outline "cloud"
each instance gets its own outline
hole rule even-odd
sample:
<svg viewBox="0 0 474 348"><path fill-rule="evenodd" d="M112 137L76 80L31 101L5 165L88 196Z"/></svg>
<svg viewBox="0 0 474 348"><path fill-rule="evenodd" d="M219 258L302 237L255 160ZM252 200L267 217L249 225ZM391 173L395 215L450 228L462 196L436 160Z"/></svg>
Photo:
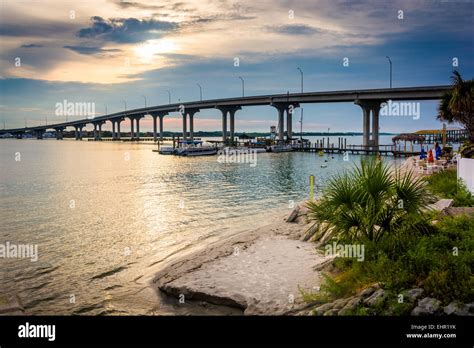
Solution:
<svg viewBox="0 0 474 348"><path fill-rule="evenodd" d="M308 25L300 24L294 24L292 25L270 26L266 27L267 31L281 34L290 35L312 35L316 33L321 33L322 31L318 29Z"/></svg>
<svg viewBox="0 0 474 348"><path fill-rule="evenodd" d="M40 48L45 46L38 44L23 44L25 45L21 45L20 48Z"/></svg>
<svg viewBox="0 0 474 348"><path fill-rule="evenodd" d="M106 20L99 16L91 17L92 24L90 27L81 29L77 32L77 36L81 38L98 39L120 43L136 43L148 40L148 39L157 38L158 34L175 30L177 28L177 24L173 22L161 21L153 19L121 18L114 18Z"/></svg>
<svg viewBox="0 0 474 348"><path fill-rule="evenodd" d="M91 55L100 53L117 52L121 52L121 50L119 49L104 49L100 47L90 46L83 46L77 45L79 46L73 46L67 45L62 47L73 51L80 54L87 55Z"/></svg>

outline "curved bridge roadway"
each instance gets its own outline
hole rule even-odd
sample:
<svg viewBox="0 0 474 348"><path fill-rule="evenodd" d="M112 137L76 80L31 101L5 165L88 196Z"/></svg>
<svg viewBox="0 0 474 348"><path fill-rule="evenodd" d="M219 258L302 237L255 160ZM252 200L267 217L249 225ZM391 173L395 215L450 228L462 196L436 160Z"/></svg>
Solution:
<svg viewBox="0 0 474 348"><path fill-rule="evenodd" d="M123 111L111 114L44 126L0 130L0 134L9 133L19 137L26 132L33 132L39 140L47 129L55 129L57 138L62 140L62 133L66 127L74 127L76 140L82 140L82 130L86 124L92 124L94 128L94 139L101 140L102 125L107 121L112 122L112 133L113 139L120 140L120 123L127 118L131 121L131 138L139 141L139 133L140 119L147 116L153 118L153 133L155 141L163 138L163 118L171 112L180 112L183 119L183 139L193 139L194 125L194 115L203 109L219 109L222 113L223 142L234 139L234 121L236 112L246 106L268 105L274 107L278 113L278 140L284 142L285 117L286 113L286 120L287 140L292 138L292 114L294 109L305 103L320 103L353 102L362 108L363 116L363 145L368 146L378 146L379 112L382 103L389 100L396 101L433 100L440 99L452 86L427 86L423 87L413 87L316 92L267 95L197 101L175 104L162 105ZM229 115L230 127L229 132L226 124ZM157 119L159 119L159 134L157 130ZM187 131L188 119L189 121L189 132Z"/></svg>

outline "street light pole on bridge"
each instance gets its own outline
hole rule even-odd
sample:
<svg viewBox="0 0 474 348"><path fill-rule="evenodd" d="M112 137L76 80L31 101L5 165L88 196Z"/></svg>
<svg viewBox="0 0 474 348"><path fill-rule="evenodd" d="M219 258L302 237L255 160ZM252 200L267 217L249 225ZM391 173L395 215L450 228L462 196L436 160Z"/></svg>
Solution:
<svg viewBox="0 0 474 348"><path fill-rule="evenodd" d="M387 60L388 59L390 66L390 88L392 88L392 62L389 56L386 56Z"/></svg>
<svg viewBox="0 0 474 348"><path fill-rule="evenodd" d="M142 95L142 96L144 99L145 105L145 109L147 107L147 103L146 96Z"/></svg>
<svg viewBox="0 0 474 348"><path fill-rule="evenodd" d="M244 80L241 76L237 77L242 81L242 97L246 96L245 95L245 85Z"/></svg>
<svg viewBox="0 0 474 348"><path fill-rule="evenodd" d="M202 101L202 87L198 82L197 85L199 87L200 91L200 101Z"/></svg>
<svg viewBox="0 0 474 348"><path fill-rule="evenodd" d="M301 68L299 67L296 68L300 71L301 77L301 93L303 93L303 72Z"/></svg>
<svg viewBox="0 0 474 348"><path fill-rule="evenodd" d="M169 104L171 104L171 92L168 90L165 91L168 93Z"/></svg>

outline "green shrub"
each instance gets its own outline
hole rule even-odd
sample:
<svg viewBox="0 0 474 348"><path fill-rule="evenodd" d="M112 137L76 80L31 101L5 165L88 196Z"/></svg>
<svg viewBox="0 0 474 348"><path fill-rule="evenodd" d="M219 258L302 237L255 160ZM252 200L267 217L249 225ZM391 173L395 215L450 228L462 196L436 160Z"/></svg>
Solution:
<svg viewBox="0 0 474 348"><path fill-rule="evenodd" d="M459 206L469 207L474 206L474 197L465 186L462 182L459 182L457 178L457 174L455 170L444 170L444 171L430 175L425 179L428 183L428 188L432 193L441 198L446 198L453 199L454 206Z"/></svg>
<svg viewBox="0 0 474 348"><path fill-rule="evenodd" d="M359 262L355 259L337 258L334 264L341 272L333 277L325 277L325 284L321 286L322 294L331 299L352 295L367 285L377 282L384 284L384 289L390 293L393 298L404 290L422 286L425 291L425 295L437 298L445 305L454 300L458 300L466 303L474 301L474 278L472 272L474 264L474 218L466 216L443 217L429 234L417 234L411 233L409 228L400 231L396 234L384 236L379 242L365 241L365 262ZM389 313L403 315L408 313L409 305L398 305L391 301L380 305ZM357 310L355 314L366 315L381 313L382 308L377 308L373 311Z"/></svg>

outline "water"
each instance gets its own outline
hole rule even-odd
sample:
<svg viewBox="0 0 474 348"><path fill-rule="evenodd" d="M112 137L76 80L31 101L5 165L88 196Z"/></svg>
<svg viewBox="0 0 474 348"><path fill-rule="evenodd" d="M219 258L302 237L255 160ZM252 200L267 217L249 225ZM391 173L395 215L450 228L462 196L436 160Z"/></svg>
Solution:
<svg viewBox="0 0 474 348"><path fill-rule="evenodd" d="M29 314L166 314L174 311L163 304L149 285L150 278L167 263L194 250L205 247L223 235L263 225L290 211L290 204L307 198L309 193L308 176L314 173L320 186L332 175L349 166L352 161L358 161L358 156L351 156L351 162L344 162L340 155L320 157L313 153L258 154L256 167L252 167L248 164L218 163L215 156L194 158L163 156L151 151L156 146L149 144L73 141L0 139L0 243L37 244L39 256L37 263L27 259L0 259L0 294L17 294ZM327 168L320 168L325 159L329 160Z"/></svg>

